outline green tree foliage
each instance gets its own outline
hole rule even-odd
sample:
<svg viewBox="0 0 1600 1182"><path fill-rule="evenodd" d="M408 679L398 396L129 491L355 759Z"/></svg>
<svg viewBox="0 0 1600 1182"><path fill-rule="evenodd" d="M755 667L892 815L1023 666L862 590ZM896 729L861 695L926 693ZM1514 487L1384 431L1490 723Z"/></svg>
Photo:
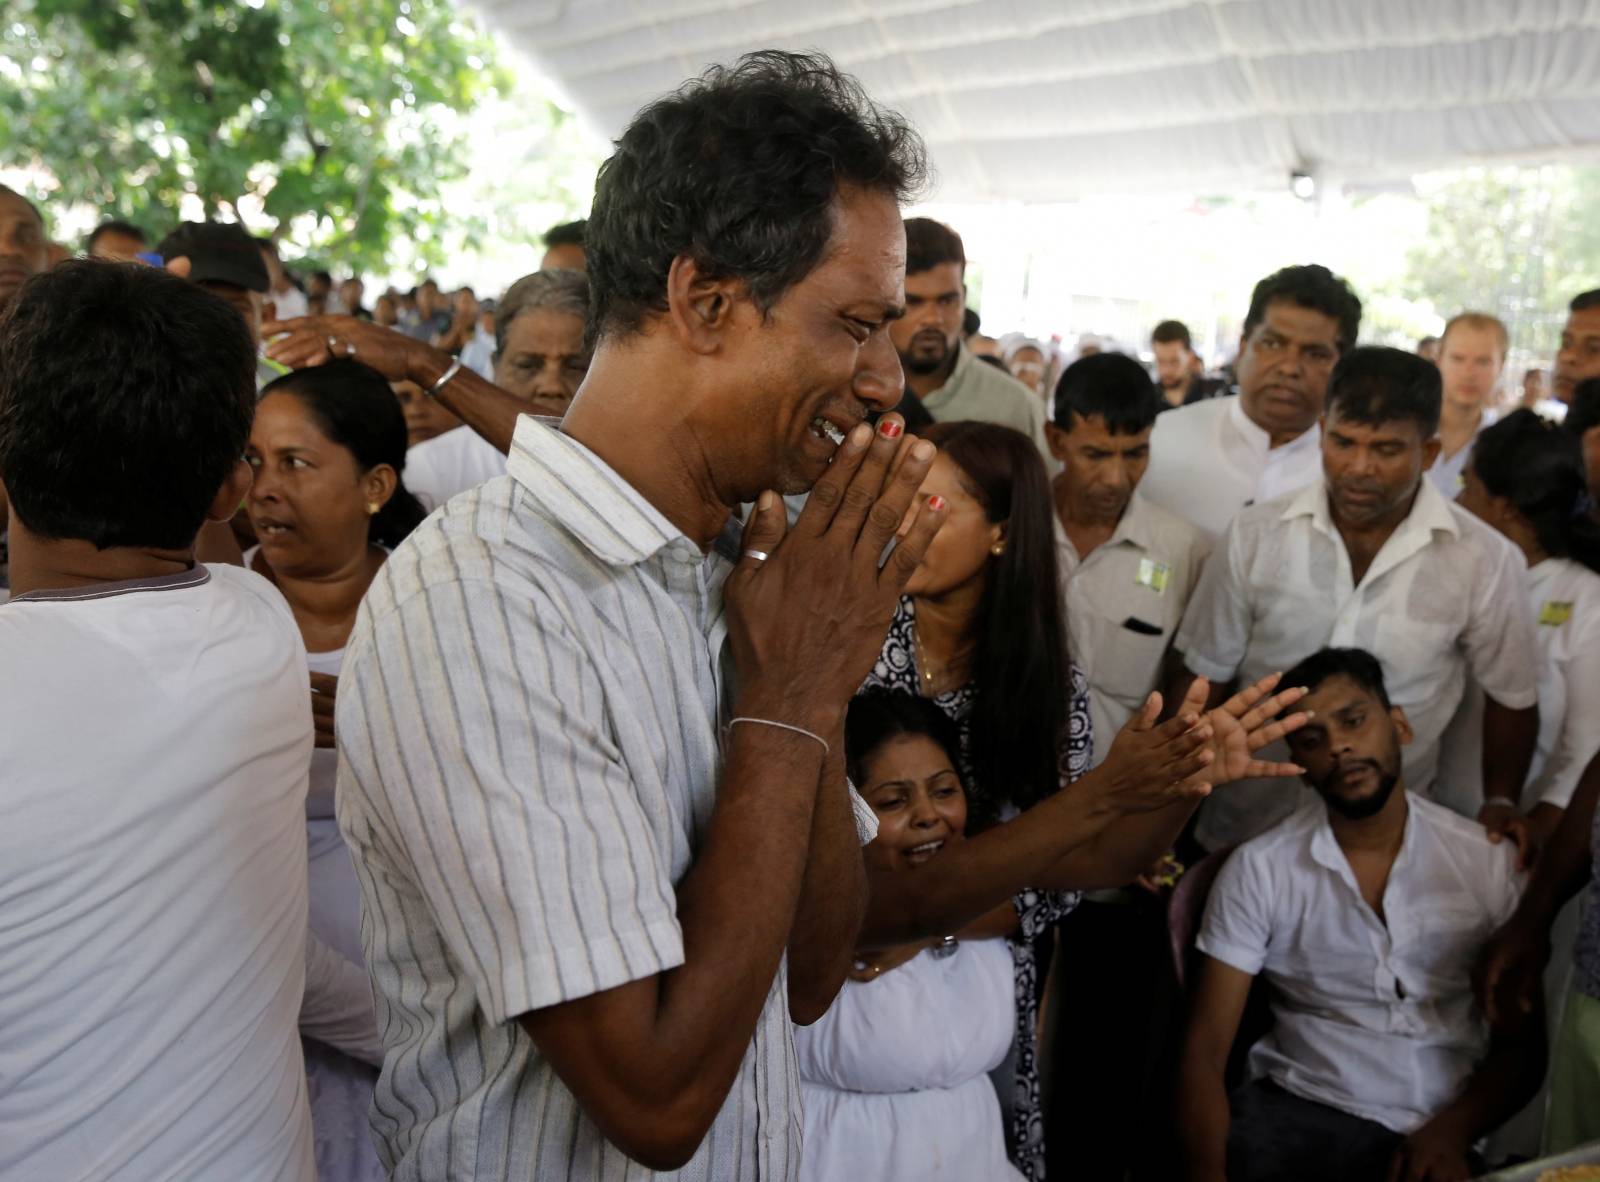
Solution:
<svg viewBox="0 0 1600 1182"><path fill-rule="evenodd" d="M492 64L492 46L443 0L0 0L0 165L42 167L60 184L50 202L85 203L106 216L122 216L160 233L176 221L186 195L197 198L207 213L283 237L299 254L331 258L359 268L381 268L401 238L421 262L440 262L441 186L462 175L468 116L480 100L506 87L505 75Z"/></svg>
<svg viewBox="0 0 1600 1182"><path fill-rule="evenodd" d="M1408 255L1405 285L1414 298L1429 300L1442 317L1470 308L1498 314L1511 331L1512 339L1536 351L1548 348L1565 317L1566 304L1574 294L1600 285L1600 168L1552 166L1543 168L1472 169L1428 196L1427 233Z"/></svg>

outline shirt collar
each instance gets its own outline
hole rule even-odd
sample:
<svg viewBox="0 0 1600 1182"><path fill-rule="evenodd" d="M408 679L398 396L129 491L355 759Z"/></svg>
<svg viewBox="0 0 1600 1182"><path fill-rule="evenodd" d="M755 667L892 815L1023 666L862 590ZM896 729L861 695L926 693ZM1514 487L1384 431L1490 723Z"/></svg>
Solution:
<svg viewBox="0 0 1600 1182"><path fill-rule="evenodd" d="M555 428L556 420L524 415L518 419L506 470L534 503L605 563L621 566L638 564L680 539L699 556L698 547L594 452Z"/></svg>
<svg viewBox="0 0 1600 1182"><path fill-rule="evenodd" d="M1314 823L1310 849L1312 860L1337 873L1353 876L1348 860L1332 831L1326 803L1319 798L1306 807L1316 809L1318 815ZM1398 869L1408 861L1416 842L1418 810L1408 797L1401 845L1390 871L1389 881L1394 883ZM1406 792L1404 783L1395 785L1394 792Z"/></svg>
<svg viewBox="0 0 1600 1182"><path fill-rule="evenodd" d="M1123 514L1112 534L1093 554L1114 547L1125 542L1133 544L1146 551L1153 549L1149 503L1135 489ZM1057 548L1065 548L1077 564L1084 558L1078 554L1060 519L1059 513L1051 512Z"/></svg>
<svg viewBox="0 0 1600 1182"><path fill-rule="evenodd" d="M1320 445L1320 421L1295 438L1274 449L1271 445L1269 432L1251 420L1245 412L1243 406L1242 395L1236 393L1227 397L1228 407L1228 421L1233 428L1252 449L1264 455L1269 454L1284 455L1299 450Z"/></svg>
<svg viewBox="0 0 1600 1182"><path fill-rule="evenodd" d="M1444 497L1424 475L1421 481L1411 511L1395 530L1395 536L1403 537L1416 533L1430 535L1437 530L1459 538L1460 526ZM1296 493L1285 507L1279 519L1286 521L1298 517L1311 516L1314 526L1331 535L1334 531L1329 504L1325 479L1306 486Z"/></svg>

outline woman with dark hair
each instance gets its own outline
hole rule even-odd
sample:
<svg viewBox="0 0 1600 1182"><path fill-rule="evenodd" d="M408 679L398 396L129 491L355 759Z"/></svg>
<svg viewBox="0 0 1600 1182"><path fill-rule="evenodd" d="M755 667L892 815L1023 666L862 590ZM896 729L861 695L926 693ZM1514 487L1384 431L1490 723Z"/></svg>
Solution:
<svg viewBox="0 0 1600 1182"><path fill-rule="evenodd" d="M826 1014L813 1025L795 1029L795 1043L804 1103L802 1182L858 1177L883 1182L919 1182L1021 1179L1008 1161L1001 1112L988 1073L1004 1062L1015 1037L1015 963L1005 937L1018 932L1018 916L1012 903L1004 903L992 918L988 938L915 942L859 964ZM878 835L862 852L867 863L882 873L905 874L924 866L964 839L969 811L960 774L960 734L954 723L931 699L871 689L851 702L845 729L847 772L878 818Z"/></svg>
<svg viewBox="0 0 1600 1182"><path fill-rule="evenodd" d="M407 423L386 379L362 364L344 360L280 377L262 391L246 452L255 477L245 507L259 543L245 555L245 564L277 586L289 604L307 648L315 740L307 805L310 930L315 940L308 954L307 993L301 1017L319 1177L326 1182L354 1182L385 1177L368 1131L368 1111L382 1056L360 941L360 895L350 856L334 819L334 709L342 654L363 595L391 551L426 514L401 481L407 446Z"/></svg>
<svg viewBox="0 0 1600 1182"><path fill-rule="evenodd" d="M1054 538L1054 511L1046 471L1033 443L1019 432L993 423L936 423L923 434L940 448L919 495L944 498L946 519L909 584L868 685L929 698L959 727L958 762L978 839L919 871L914 892L898 877L875 875L861 941L868 966L883 966L881 950L933 931L973 933L970 921L1006 903L1019 932L1013 941L1016 1022L1012 1061L997 1077L1013 1163L1032 1181L1044 1178L1045 1158L1035 1041L1040 990L1051 928L1076 905L1080 889L1124 886L1165 854L1203 792L1246 774L1294 775L1293 765L1263 765L1248 755L1304 721L1299 715L1269 723L1301 696L1295 688L1268 699L1278 679L1267 677L1206 716L1194 732L1206 741L1198 762L1186 762L1190 749L1153 757L1150 745L1158 695L1121 731L1099 767L1089 770L1092 736L1085 676L1069 659ZM1205 690L1199 682L1177 713L1193 724L1203 708ZM1118 799L1131 785L1143 803ZM1198 791L1171 790L1204 779ZM996 830L1007 834L999 843L983 839Z"/></svg>
<svg viewBox="0 0 1600 1182"><path fill-rule="evenodd" d="M1465 471L1458 502L1501 532L1521 549L1528 563L1526 587L1535 621L1540 660L1538 744L1523 797L1532 804L1529 821L1541 845L1554 831L1586 765L1600 748L1600 527L1590 515L1585 473L1578 439L1530 410L1518 409L1480 433ZM1440 783L1459 793L1462 783L1482 794L1473 770L1481 763L1472 737L1481 731L1467 715L1481 704L1481 692L1472 687L1451 729L1462 742L1445 744L1459 766L1441 769Z"/></svg>

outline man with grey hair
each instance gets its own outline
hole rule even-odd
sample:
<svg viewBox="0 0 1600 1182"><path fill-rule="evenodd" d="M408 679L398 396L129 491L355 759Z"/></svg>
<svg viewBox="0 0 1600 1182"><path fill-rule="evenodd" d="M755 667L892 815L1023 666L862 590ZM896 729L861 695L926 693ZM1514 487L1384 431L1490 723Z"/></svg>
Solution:
<svg viewBox="0 0 1600 1182"><path fill-rule="evenodd" d="M466 424L415 445L407 453L405 484L430 508L438 508L455 495L505 473L506 456L519 414L562 416L587 372L591 355L584 336L589 307L589 287L585 273L565 268L535 272L512 283L496 306L495 347L491 382L435 346L348 316L325 316L291 322L294 328L311 327L315 332L277 341L267 352L276 360L296 368L323 363L333 357L354 357L394 381L411 380ZM272 336L292 326L288 323L266 325L263 331Z"/></svg>

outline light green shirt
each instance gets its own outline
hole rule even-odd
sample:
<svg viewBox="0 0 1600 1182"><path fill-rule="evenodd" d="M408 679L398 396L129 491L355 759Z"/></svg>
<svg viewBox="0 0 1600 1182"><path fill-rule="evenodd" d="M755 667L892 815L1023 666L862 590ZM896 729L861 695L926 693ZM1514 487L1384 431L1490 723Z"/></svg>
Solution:
<svg viewBox="0 0 1600 1182"><path fill-rule="evenodd" d="M972 420L997 423L1021 431L1035 441L1048 466L1051 460L1044 432L1045 412L1042 400L1004 372L978 359L959 344L956 364L943 386L920 400L936 421Z"/></svg>

